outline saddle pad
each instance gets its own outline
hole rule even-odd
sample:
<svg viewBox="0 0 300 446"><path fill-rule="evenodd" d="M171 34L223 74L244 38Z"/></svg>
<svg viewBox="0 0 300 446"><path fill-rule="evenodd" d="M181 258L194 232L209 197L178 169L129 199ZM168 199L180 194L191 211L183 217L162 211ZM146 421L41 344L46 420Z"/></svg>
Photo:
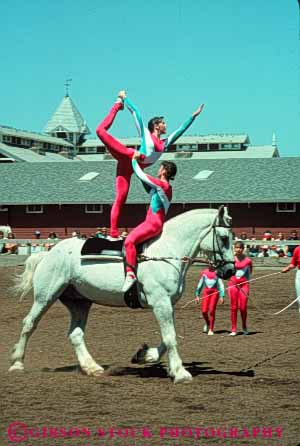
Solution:
<svg viewBox="0 0 300 446"><path fill-rule="evenodd" d="M82 248L81 252L81 256L97 256L122 257L123 240L111 241L107 239L103 238L92 237L92 238L87 239Z"/></svg>
<svg viewBox="0 0 300 446"><path fill-rule="evenodd" d="M124 258L120 256L116 255L98 254L92 254L90 255L85 255L81 256L81 259L84 260L99 260L116 262L120 262L124 260Z"/></svg>

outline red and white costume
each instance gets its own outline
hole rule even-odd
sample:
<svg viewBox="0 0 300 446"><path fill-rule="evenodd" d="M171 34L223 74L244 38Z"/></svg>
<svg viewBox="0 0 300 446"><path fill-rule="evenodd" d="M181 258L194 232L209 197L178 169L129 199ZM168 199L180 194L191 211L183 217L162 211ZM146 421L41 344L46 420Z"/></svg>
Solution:
<svg viewBox="0 0 300 446"><path fill-rule="evenodd" d="M215 314L216 308L219 298L224 298L224 286L222 281L217 275L215 271L210 271L209 269L205 269L200 275L200 279L197 286L196 293L196 297L199 297L202 290L203 290L202 300L201 305L201 309L203 317L207 325L212 332L214 328Z"/></svg>
<svg viewBox="0 0 300 446"><path fill-rule="evenodd" d="M98 125L96 132L99 138L105 145L108 149L113 157L118 161L116 175L116 197L111 212L111 220L110 224L111 230L110 234L113 238L119 236L118 224L122 206L126 201L128 195L132 173L133 173L132 160L135 149L125 146L107 132L112 125L118 111L122 109L123 105L122 101L119 101L114 104L106 118ZM165 139L161 140L154 135L150 133L148 129L144 126L141 116L138 110L128 98L124 98L124 103L134 117L141 139L140 155L139 162L141 169L151 165L157 161L167 147L175 142L190 126L196 117L190 116L181 126Z"/></svg>
<svg viewBox="0 0 300 446"><path fill-rule="evenodd" d="M299 295L300 297L300 246L298 246L294 249L290 264L294 266L297 270L295 278L295 283L296 297L298 297L299 298L298 302L299 310L299 314L300 312L300 300Z"/></svg>
<svg viewBox="0 0 300 446"><path fill-rule="evenodd" d="M229 283L228 292L231 304L231 321L232 327L231 331L236 334L237 330L237 316L238 310L240 310L242 321L242 326L245 331L247 328L247 302L249 294L249 284L250 276L252 272L252 261L249 257L244 257L241 261L235 256L235 265L236 271L235 275L231 277Z"/></svg>

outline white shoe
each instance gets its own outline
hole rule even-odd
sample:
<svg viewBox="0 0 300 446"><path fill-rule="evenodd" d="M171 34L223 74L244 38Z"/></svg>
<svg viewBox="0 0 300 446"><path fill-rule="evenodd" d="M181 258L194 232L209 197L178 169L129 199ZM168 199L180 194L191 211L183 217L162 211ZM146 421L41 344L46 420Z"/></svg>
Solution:
<svg viewBox="0 0 300 446"><path fill-rule="evenodd" d="M249 335L249 332L247 328L246 328L244 329L243 330L243 334L245 335Z"/></svg>
<svg viewBox="0 0 300 446"><path fill-rule="evenodd" d="M203 327L203 333L208 333L208 326L206 323Z"/></svg>
<svg viewBox="0 0 300 446"><path fill-rule="evenodd" d="M236 332L232 332L228 335L231 336L235 336L238 334Z"/></svg>
<svg viewBox="0 0 300 446"><path fill-rule="evenodd" d="M211 330L209 330L207 334L211 336L212 335L214 335L214 332Z"/></svg>
<svg viewBox="0 0 300 446"><path fill-rule="evenodd" d="M106 239L113 242L114 241L124 240L120 237L121 236L117 237L107 236Z"/></svg>
<svg viewBox="0 0 300 446"><path fill-rule="evenodd" d="M136 277L133 272L128 272L126 275L125 281L123 286L122 291L124 293L128 291L136 281L137 280Z"/></svg>

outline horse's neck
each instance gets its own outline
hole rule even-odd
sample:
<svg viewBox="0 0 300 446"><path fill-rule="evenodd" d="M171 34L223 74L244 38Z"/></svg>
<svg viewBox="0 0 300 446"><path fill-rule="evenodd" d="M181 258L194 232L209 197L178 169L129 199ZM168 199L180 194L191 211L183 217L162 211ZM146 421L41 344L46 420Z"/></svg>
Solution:
<svg viewBox="0 0 300 446"><path fill-rule="evenodd" d="M196 214L189 215L189 217L167 222L161 237L155 243L155 249L163 250L165 256L169 256L184 257L184 256L195 257L199 251L199 243L201 234L205 233L205 230L211 226L211 216L207 216L203 215L203 219Z"/></svg>

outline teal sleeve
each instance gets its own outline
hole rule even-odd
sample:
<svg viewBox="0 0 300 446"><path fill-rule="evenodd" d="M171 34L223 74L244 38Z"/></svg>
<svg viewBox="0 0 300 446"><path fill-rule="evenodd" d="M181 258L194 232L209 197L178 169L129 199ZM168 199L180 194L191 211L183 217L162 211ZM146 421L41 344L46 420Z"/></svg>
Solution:
<svg viewBox="0 0 300 446"><path fill-rule="evenodd" d="M185 131L190 127L193 122L195 118L191 116L191 117L186 120L179 128L169 135L165 142L165 147L167 147L172 144L181 136L182 136Z"/></svg>
<svg viewBox="0 0 300 446"><path fill-rule="evenodd" d="M140 113L137 107L127 98L126 99L125 97L124 102L125 105L133 116L138 132L139 136L143 137L144 130L144 126L142 118Z"/></svg>
<svg viewBox="0 0 300 446"><path fill-rule="evenodd" d="M224 298L225 294L225 291L223 281L220 279L218 279L217 284L217 288L219 292L220 296L220 298Z"/></svg>
<svg viewBox="0 0 300 446"><path fill-rule="evenodd" d="M196 289L196 296L200 296L200 294L204 285L204 283L203 276L202 276L199 281Z"/></svg>

